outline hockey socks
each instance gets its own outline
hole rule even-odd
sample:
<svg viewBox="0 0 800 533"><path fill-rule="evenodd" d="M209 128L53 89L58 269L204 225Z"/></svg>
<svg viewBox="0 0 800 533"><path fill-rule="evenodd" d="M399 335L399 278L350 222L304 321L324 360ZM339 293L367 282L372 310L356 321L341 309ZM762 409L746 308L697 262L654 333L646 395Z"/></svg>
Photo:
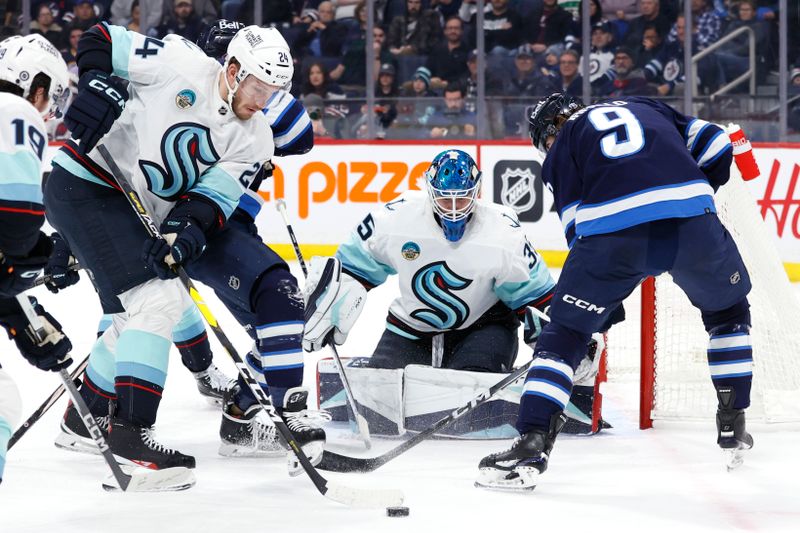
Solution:
<svg viewBox="0 0 800 533"><path fill-rule="evenodd" d="M707 355L712 381L716 389L729 388L734 391L734 401L730 408L735 409L744 409L750 406L750 394L752 379L753 356L748 326L740 324L721 326L711 330Z"/></svg>
<svg viewBox="0 0 800 533"><path fill-rule="evenodd" d="M563 411L569 401L573 385L573 369L563 360L553 354L542 353L537 355L527 375L521 398L517 428L520 434L524 434L535 428L549 428L553 415Z"/></svg>

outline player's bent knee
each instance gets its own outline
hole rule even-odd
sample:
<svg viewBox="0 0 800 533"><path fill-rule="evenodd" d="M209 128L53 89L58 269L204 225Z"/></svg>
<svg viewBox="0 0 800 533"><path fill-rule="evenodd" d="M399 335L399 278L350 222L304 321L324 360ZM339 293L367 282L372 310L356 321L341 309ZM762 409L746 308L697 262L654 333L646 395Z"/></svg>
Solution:
<svg viewBox="0 0 800 533"><path fill-rule="evenodd" d="M537 342L534 354L535 357L539 357L546 353L552 355L567 362L575 371L585 356L587 351L587 346L591 339L591 335L580 332L556 323L550 323L544 329Z"/></svg>
<svg viewBox="0 0 800 533"><path fill-rule="evenodd" d="M734 325L744 325L749 328L751 324L751 319L748 299L744 298L732 306L726 309L710 312L702 311L702 318L706 331L710 334L718 335L728 332L719 330L721 328L730 327Z"/></svg>
<svg viewBox="0 0 800 533"><path fill-rule="evenodd" d="M288 307L295 309L298 314L302 316L304 308L303 298L296 279L287 269L278 267L270 269L263 273L254 285L251 297L253 304L253 308L257 310L267 302L274 304L280 301L284 301L288 303Z"/></svg>

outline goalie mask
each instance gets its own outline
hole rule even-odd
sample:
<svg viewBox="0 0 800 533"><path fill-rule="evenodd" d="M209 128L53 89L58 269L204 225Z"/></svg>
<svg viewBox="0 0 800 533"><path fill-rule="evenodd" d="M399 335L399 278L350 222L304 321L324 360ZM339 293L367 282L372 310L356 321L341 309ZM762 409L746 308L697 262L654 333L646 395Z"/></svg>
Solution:
<svg viewBox="0 0 800 533"><path fill-rule="evenodd" d="M478 169L473 159L465 152L458 150L447 150L436 156L425 174L426 186L437 220L442 228L447 239L452 242L458 242L465 232L466 226L474 210L476 201L480 188L482 174Z"/></svg>
<svg viewBox="0 0 800 533"><path fill-rule="evenodd" d="M533 146L545 157L548 151L547 140L551 136L556 137L562 126L572 114L585 107L581 99L564 93L554 93L539 102L528 116L529 132Z"/></svg>
<svg viewBox="0 0 800 533"><path fill-rule="evenodd" d="M42 112L43 119L55 115L60 117L60 112L65 108L70 94L69 87L69 74L67 66L57 49L40 34L32 34L27 36L13 36L0 42L0 80L7 81L21 88L23 92L22 96L30 101L32 83L38 74L45 74L50 81L47 93L49 107Z"/></svg>

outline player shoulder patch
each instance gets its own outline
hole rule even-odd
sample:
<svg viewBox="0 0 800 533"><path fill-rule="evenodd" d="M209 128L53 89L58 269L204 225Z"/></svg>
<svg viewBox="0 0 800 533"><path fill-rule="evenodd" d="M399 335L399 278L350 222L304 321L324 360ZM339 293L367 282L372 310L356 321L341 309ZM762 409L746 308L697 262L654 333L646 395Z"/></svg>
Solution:
<svg viewBox="0 0 800 533"><path fill-rule="evenodd" d="M196 99L196 95L193 90L186 89L182 89L176 96L176 105L181 109L187 109L191 107L195 103Z"/></svg>
<svg viewBox="0 0 800 533"><path fill-rule="evenodd" d="M420 248L418 244L412 241L408 241L402 246L401 253L404 259L411 261L417 259L420 254Z"/></svg>

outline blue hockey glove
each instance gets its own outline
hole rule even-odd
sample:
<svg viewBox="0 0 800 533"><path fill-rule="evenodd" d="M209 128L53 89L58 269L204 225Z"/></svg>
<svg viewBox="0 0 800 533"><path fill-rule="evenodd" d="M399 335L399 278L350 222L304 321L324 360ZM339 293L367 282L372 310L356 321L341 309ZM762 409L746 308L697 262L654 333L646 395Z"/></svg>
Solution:
<svg viewBox="0 0 800 533"><path fill-rule="evenodd" d="M78 95L69 107L64 117L64 122L74 138L80 140L80 152L85 154L89 152L110 129L114 122L121 114L129 97L125 81L98 70L91 70L81 76L78 86Z"/></svg>
<svg viewBox="0 0 800 533"><path fill-rule="evenodd" d="M22 355L33 365L42 370L57 371L68 367L73 362L68 353L73 349L70 340L63 334L62 327L34 298L30 297L31 301L44 329L44 338L40 341L36 340L31 326L20 305L16 299L8 299L0 302L0 325L6 328L9 338L13 340Z"/></svg>
<svg viewBox="0 0 800 533"><path fill-rule="evenodd" d="M80 278L79 271L68 268L74 261L70 248L64 239L57 233L53 233L50 237L53 247L53 252L44 270L44 276L50 277L45 284L48 290L54 293L58 293L59 291L77 283Z"/></svg>
<svg viewBox="0 0 800 533"><path fill-rule="evenodd" d="M52 242L48 236L40 232L38 241L32 250L24 257L9 256L5 255L0 258L0 298L11 298L33 287L35 281L38 275L47 264L53 248Z"/></svg>

